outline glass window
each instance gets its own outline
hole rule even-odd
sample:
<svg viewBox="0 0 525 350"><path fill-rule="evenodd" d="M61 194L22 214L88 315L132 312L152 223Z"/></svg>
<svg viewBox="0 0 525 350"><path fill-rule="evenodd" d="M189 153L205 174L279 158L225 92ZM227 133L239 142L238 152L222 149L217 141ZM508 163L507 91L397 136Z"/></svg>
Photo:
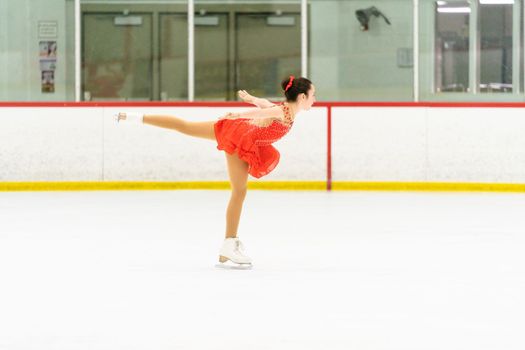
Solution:
<svg viewBox="0 0 525 350"><path fill-rule="evenodd" d="M316 83L318 100L367 101L413 101L413 0L352 1L309 0L309 30L310 60L309 69L310 75Z"/></svg>
<svg viewBox="0 0 525 350"><path fill-rule="evenodd" d="M83 62L82 69L84 100L152 100L152 13L129 12L126 16L121 13L85 12L83 16Z"/></svg>
<svg viewBox="0 0 525 350"><path fill-rule="evenodd" d="M188 22L186 13L161 13L159 18L160 26L160 31L158 36L160 49L159 56L159 64L160 100L188 100Z"/></svg>
<svg viewBox="0 0 525 350"><path fill-rule="evenodd" d="M237 65L236 69L237 75L238 87L244 87L253 91L257 94L268 96L282 96L282 90L280 84L281 80L289 75L300 76L301 70L300 13L284 13L280 15L255 13L241 13L237 15L237 48L236 53Z"/></svg>
<svg viewBox="0 0 525 350"><path fill-rule="evenodd" d="M524 99L522 92L523 80L523 18L522 9L523 1L516 0L421 0L419 17L420 29L419 76L420 95L422 100L457 101L520 101Z"/></svg>
<svg viewBox="0 0 525 350"><path fill-rule="evenodd" d="M480 46L479 58L480 60L480 71L479 92L512 92L513 88L513 10L513 1L480 0L479 9L479 24Z"/></svg>
<svg viewBox="0 0 525 350"><path fill-rule="evenodd" d="M133 2L126 3L114 0L109 0L104 3L84 0L81 4L82 20L82 96L84 100L111 100L134 101L163 100L188 100L188 56L187 1L177 1L157 3Z"/></svg>
<svg viewBox="0 0 525 350"><path fill-rule="evenodd" d="M207 12L203 7L195 15L195 47L194 51L195 61L195 99L200 100L229 100L234 98L234 88L229 84L230 78L230 36L229 32L231 15L228 11L221 12L217 9L212 12Z"/></svg>
<svg viewBox="0 0 525 350"><path fill-rule="evenodd" d="M436 29L435 32L435 86L436 92L465 92L469 90L469 25L471 9L468 1L436 1L435 6Z"/></svg>
<svg viewBox="0 0 525 350"><path fill-rule="evenodd" d="M414 97L413 16L414 0L307 0L307 53L302 52L301 0L195 0L193 62L189 62L188 0L105 0L81 0L81 100L161 100L184 101L193 95L196 100L237 100L236 90L245 89L256 95L277 99L282 97L280 81L290 75L300 76L305 68L310 79L316 83L319 100L364 101L412 101ZM523 0L419 0L418 61L419 100L460 101L524 101L524 45ZM0 101L70 101L75 99L75 0L36 1L32 0L0 1ZM193 81L189 81L189 65L194 67ZM300 67L306 53L307 67Z"/></svg>
<svg viewBox="0 0 525 350"><path fill-rule="evenodd" d="M525 55L523 51L523 42L525 39L523 36L523 13L524 9L522 7L520 10L519 6L515 6L518 8L516 9L515 7L514 11L519 11L519 21L520 23L519 28L520 26L519 33L520 31L519 38L519 52L520 50L519 56L520 60L519 65L520 67L519 72L520 82L520 86L519 91L523 92L525 91L524 86L525 77L524 74L524 63L523 56ZM523 6L523 0L518 3L521 6Z"/></svg>

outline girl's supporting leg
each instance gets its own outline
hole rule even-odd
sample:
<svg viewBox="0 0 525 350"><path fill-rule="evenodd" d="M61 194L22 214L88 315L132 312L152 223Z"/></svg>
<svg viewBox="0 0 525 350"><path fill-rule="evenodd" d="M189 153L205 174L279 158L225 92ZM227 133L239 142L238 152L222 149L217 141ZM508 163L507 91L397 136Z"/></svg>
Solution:
<svg viewBox="0 0 525 350"><path fill-rule="evenodd" d="M247 191L248 167L248 163L242 160L236 155L231 155L225 152L227 160L228 170L232 191L226 214L226 238L231 238L236 237L240 219L243 204Z"/></svg>
<svg viewBox="0 0 525 350"><path fill-rule="evenodd" d="M160 115L144 115L143 123L164 128L172 129L191 136L208 139L216 141L214 129L214 125L216 121L194 122L187 121L177 117Z"/></svg>

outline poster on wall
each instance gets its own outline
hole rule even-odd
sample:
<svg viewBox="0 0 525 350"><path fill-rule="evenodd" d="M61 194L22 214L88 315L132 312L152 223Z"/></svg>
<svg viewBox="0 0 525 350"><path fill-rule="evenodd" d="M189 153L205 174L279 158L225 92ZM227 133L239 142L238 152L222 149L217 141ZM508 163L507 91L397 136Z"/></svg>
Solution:
<svg viewBox="0 0 525 350"><path fill-rule="evenodd" d="M57 42L55 41L40 41L39 44L40 58L51 59L51 58L55 58L56 60L57 48Z"/></svg>
<svg viewBox="0 0 525 350"><path fill-rule="evenodd" d="M42 71L41 78L41 80L42 92L47 93L51 93L55 92L55 90L54 71Z"/></svg>
<svg viewBox="0 0 525 350"><path fill-rule="evenodd" d="M39 58L41 74L41 91L44 93L54 93L55 89L54 74L56 69L57 51L57 41L39 41Z"/></svg>

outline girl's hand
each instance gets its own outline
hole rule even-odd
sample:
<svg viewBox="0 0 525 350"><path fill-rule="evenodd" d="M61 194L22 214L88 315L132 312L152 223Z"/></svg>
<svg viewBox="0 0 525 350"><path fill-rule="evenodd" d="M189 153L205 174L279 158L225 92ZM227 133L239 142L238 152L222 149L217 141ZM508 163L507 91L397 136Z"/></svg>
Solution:
<svg viewBox="0 0 525 350"><path fill-rule="evenodd" d="M239 90L238 93L239 98L243 100L245 102L249 103L253 103L254 97L248 93L244 90Z"/></svg>
<svg viewBox="0 0 525 350"><path fill-rule="evenodd" d="M126 113L120 112L118 113L113 115L114 119L117 122L121 122L119 121L124 120L125 122L127 115L126 117Z"/></svg>

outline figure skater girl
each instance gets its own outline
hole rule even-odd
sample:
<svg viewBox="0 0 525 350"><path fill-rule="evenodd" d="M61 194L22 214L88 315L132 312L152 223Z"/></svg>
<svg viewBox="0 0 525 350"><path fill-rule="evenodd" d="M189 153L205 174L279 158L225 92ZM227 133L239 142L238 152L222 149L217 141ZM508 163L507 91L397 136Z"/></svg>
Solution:
<svg viewBox="0 0 525 350"><path fill-rule="evenodd" d="M291 76L282 81L281 85L285 96L285 101L277 105L265 99L255 97L243 90L238 90L238 96L244 101L258 107L239 113L228 113L215 121L195 122L184 120L174 116L130 113L122 112L115 116L117 121L136 122L174 130L187 135L211 140L217 143L217 149L225 152L231 189L231 197L226 212L226 225L225 238L219 253L220 265L242 268L249 268L253 265L251 259L245 255L243 246L237 236L239 223L244 200L246 196L248 175L259 178L268 174L275 168L279 161L280 154L271 144L283 137L291 128L297 113L303 110L309 110L315 101L315 88L311 81L305 78L295 78Z"/></svg>

